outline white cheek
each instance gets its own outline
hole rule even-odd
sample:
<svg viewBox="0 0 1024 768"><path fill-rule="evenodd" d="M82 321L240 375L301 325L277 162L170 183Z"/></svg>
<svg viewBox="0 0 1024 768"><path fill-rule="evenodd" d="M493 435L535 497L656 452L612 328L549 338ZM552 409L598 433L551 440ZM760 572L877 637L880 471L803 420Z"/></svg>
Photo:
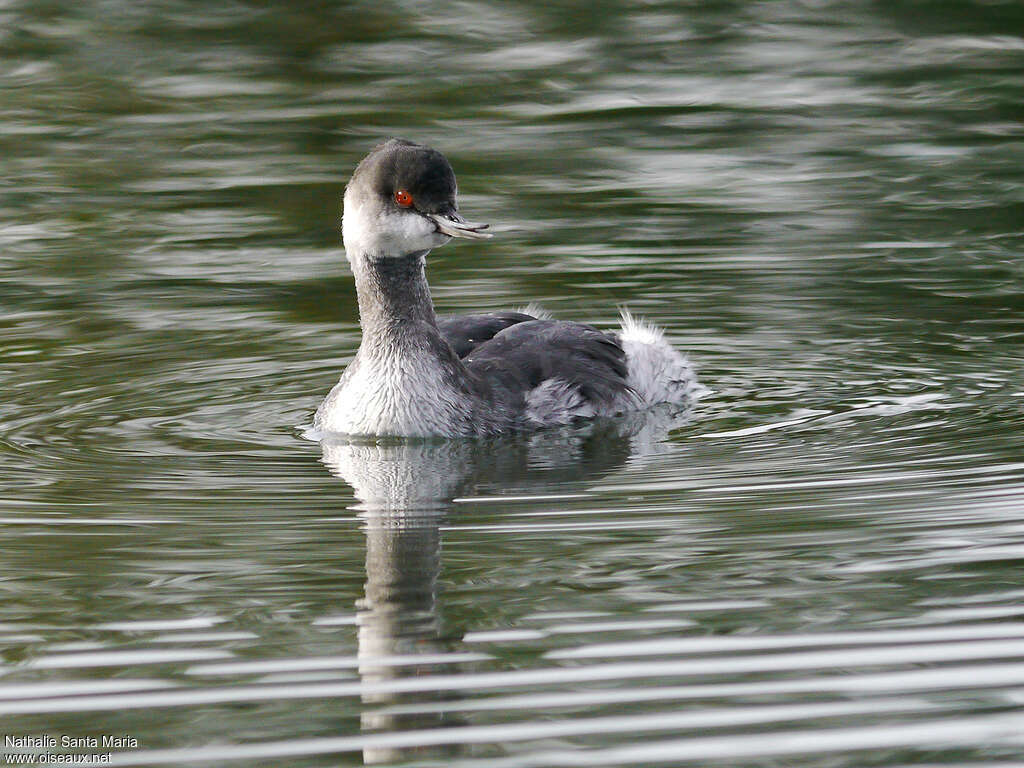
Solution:
<svg viewBox="0 0 1024 768"><path fill-rule="evenodd" d="M360 206L346 203L343 218L343 237L346 249L349 254L359 253L377 256L399 256L418 251L429 250L445 243L450 238L437 232L434 224L422 216L410 212L404 213L383 209L371 210L370 206Z"/></svg>
<svg viewBox="0 0 1024 768"><path fill-rule="evenodd" d="M382 216L383 231L387 239L394 247L396 251L406 253L428 249L434 247L439 243L435 237L436 229L435 225L422 216L414 213L393 213Z"/></svg>

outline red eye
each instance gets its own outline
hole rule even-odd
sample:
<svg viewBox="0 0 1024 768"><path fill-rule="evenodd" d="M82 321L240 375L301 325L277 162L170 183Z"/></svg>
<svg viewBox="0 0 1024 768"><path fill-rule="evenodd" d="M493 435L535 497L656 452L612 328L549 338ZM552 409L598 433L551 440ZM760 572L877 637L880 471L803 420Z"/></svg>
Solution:
<svg viewBox="0 0 1024 768"><path fill-rule="evenodd" d="M409 192L403 189L401 189L395 192L394 197L395 202L400 206L405 207L411 207L413 204L413 197Z"/></svg>

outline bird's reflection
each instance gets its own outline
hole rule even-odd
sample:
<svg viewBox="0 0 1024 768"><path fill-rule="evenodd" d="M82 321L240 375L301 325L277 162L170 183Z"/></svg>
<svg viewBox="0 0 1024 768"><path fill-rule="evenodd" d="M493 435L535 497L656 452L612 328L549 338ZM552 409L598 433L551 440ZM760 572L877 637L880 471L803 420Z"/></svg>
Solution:
<svg viewBox="0 0 1024 768"><path fill-rule="evenodd" d="M365 597L357 605L359 672L364 683L377 684L393 680L437 673L454 664L437 659L450 650L442 639L442 630L437 605L437 581L440 570L440 534L437 516L421 515L391 520L381 516L367 516L365 531L367 536ZM412 704L418 699L412 694L374 693L364 693L361 726L364 733L391 732L459 724L444 712L429 714L416 712L404 714L389 712L381 707L395 703ZM369 764L388 762L410 757L409 749L377 748L364 749L364 763ZM429 755L417 750L418 757L438 757L438 748L432 748ZM427 694L419 699L437 699L436 695Z"/></svg>
<svg viewBox="0 0 1024 768"><path fill-rule="evenodd" d="M405 440L367 442L328 438L321 440L324 463L354 489L367 538L365 595L358 605L359 672L367 688L361 720L363 733L399 732L460 725L459 719L436 704L455 694L437 691L418 693L388 691L387 682L456 671L473 659L459 649L461 635L444 628L438 605L437 583L441 567L441 525L456 497L477 493L549 493L584 484L635 459L656 453L671 428L685 422L685 414L660 413L591 424L585 429L558 430L501 439L416 442ZM458 744L445 748L375 748L363 750L365 764L449 757L459 750Z"/></svg>

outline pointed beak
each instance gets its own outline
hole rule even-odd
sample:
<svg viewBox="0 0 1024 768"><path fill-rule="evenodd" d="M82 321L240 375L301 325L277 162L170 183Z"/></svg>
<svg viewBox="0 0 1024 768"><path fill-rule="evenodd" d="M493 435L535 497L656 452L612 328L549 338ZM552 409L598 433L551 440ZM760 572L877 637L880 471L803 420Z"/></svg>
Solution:
<svg viewBox="0 0 1024 768"><path fill-rule="evenodd" d="M438 231L447 236L472 239L485 239L492 238L491 234L481 231L488 228L488 224L468 222L455 211L447 213L427 214L430 219L434 221Z"/></svg>

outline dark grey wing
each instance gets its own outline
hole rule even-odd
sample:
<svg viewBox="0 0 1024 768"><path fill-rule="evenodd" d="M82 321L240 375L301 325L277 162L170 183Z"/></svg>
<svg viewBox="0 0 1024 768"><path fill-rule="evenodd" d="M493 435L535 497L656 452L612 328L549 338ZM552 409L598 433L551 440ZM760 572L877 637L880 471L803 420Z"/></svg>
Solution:
<svg viewBox="0 0 1024 768"><path fill-rule="evenodd" d="M535 320L533 316L527 314L509 311L495 313L453 316L438 318L437 323L443 337L459 357L463 358L482 343L491 340L496 334L514 325Z"/></svg>
<svg viewBox="0 0 1024 768"><path fill-rule="evenodd" d="M567 321L535 320L515 324L498 333L489 341L478 345L464 360L468 368L493 386L519 390L524 395L545 381L555 378L576 388L585 399L597 405L611 406L628 390L625 354L618 339L591 326Z"/></svg>

